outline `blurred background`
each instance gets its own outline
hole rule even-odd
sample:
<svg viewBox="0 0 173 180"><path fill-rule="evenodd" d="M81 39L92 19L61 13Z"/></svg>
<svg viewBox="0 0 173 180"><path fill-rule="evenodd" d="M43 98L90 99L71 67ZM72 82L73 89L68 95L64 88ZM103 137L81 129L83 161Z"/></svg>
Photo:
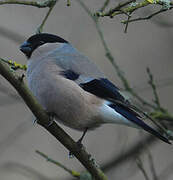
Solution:
<svg viewBox="0 0 173 180"><path fill-rule="evenodd" d="M168 11L147 21L142 21L129 24L127 33L124 33L124 26L120 22L126 18L125 16L119 16L112 19L107 17L100 19L101 28L103 31L105 39L117 63L134 89L145 99L152 102L153 98L153 94L151 88L148 84L148 78L145 67L149 67L154 77L162 106L173 113L173 63L172 58L173 36L173 26L172 11ZM11 86L0 76L0 179L3 180L23 180L38 179L42 180L53 179L63 179L61 180L73 179L68 173L52 164L48 162L36 153L35 150L39 150L68 167L77 171L84 171L83 167L75 158L69 159L67 150L53 137L37 124L33 124L34 117L29 109ZM124 161L117 160L117 164L106 170L106 174L111 180L118 179L141 180L145 178L138 165L139 157L149 178L153 179L153 170L151 170L151 159L156 172L157 179L167 179L171 180L173 177L173 147L163 142L152 140L152 143L146 143L147 148L141 155L134 153L126 158L124 155L136 144L146 137L147 133L139 131L139 130L118 125L105 125L87 134L83 142L88 152L95 158L99 165L105 165L115 158L124 157ZM99 66L105 73L108 78L121 88L123 87L121 82L111 64L105 56L105 52L92 20L76 1L71 2L71 7L66 7L66 1L59 0L53 10L44 28L44 32L56 34L71 42L77 49L87 56ZM7 59L11 59L20 63L25 64L27 60L19 50L19 45L27 38L34 34L37 28L42 21L48 9L39 9L35 7L16 5L2 5L0 9L0 57ZM89 0L85 2L90 9L94 12L100 8L105 0ZM136 12L136 16L144 16L151 13L154 9L152 7L142 9ZM81 136L81 133L70 129L66 127L62 127L76 140ZM118 2L112 0L110 6ZM131 98L130 94L126 94Z"/></svg>

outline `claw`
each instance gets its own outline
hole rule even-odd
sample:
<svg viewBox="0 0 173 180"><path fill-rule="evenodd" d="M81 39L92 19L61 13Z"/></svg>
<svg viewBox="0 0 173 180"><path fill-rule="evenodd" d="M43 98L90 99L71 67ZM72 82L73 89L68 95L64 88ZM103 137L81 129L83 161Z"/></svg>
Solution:
<svg viewBox="0 0 173 180"><path fill-rule="evenodd" d="M68 155L70 159L73 159L75 157L72 152L69 152L69 155Z"/></svg>
<svg viewBox="0 0 173 180"><path fill-rule="evenodd" d="M25 76L25 74L23 74L18 78L19 80L19 81L23 82L23 80Z"/></svg>
<svg viewBox="0 0 173 180"><path fill-rule="evenodd" d="M55 113L51 112L47 112L48 115L50 120L49 124L47 125L48 127L52 125L54 121Z"/></svg>
<svg viewBox="0 0 173 180"><path fill-rule="evenodd" d="M80 150L85 147L83 145L82 142L82 141L88 129L89 128L86 128L83 133L80 139L76 142L79 149ZM72 152L69 152L69 158L74 158L74 156Z"/></svg>
<svg viewBox="0 0 173 180"><path fill-rule="evenodd" d="M33 123L34 126L36 124L38 120L36 119L35 119L32 121Z"/></svg>

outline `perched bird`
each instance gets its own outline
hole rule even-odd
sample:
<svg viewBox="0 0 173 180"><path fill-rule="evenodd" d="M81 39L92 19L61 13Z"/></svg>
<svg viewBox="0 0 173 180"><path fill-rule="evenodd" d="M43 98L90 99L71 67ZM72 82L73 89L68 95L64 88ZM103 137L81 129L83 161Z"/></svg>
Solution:
<svg viewBox="0 0 173 180"><path fill-rule="evenodd" d="M134 110L128 100L125 98L117 87L105 77L103 73L98 69L96 65L83 55L67 41L60 37L55 35L45 33L41 33L32 36L20 46L20 50L25 54L28 60L27 76L28 84L31 91L46 111L54 114L57 121L62 123L67 126L84 132L79 141L81 142L87 130L95 129L97 127L105 123L123 124L129 126L137 128L141 128L157 137L167 143L170 143L167 137L164 136L141 120L142 118L139 113Z"/></svg>

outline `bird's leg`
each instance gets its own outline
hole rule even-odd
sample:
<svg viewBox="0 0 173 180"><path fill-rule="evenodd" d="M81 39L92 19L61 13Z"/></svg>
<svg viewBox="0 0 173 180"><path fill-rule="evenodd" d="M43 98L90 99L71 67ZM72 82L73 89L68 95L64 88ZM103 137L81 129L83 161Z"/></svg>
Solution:
<svg viewBox="0 0 173 180"><path fill-rule="evenodd" d="M87 127L83 132L83 133L79 140L76 142L79 148L79 150L82 149L83 146L82 141L88 129ZM74 156L72 152L69 152L69 157L71 158L75 157Z"/></svg>
<svg viewBox="0 0 173 180"><path fill-rule="evenodd" d="M83 145L82 146L82 141L84 137L85 136L87 131L88 131L88 128L86 128L83 132L82 136L80 138L77 142L78 145L81 149Z"/></svg>
<svg viewBox="0 0 173 180"><path fill-rule="evenodd" d="M32 121L34 126L36 124L38 120L36 119L33 119Z"/></svg>
<svg viewBox="0 0 173 180"><path fill-rule="evenodd" d="M47 125L48 127L52 125L54 121L55 113L51 112L47 112L48 116L49 116L49 120L50 120L49 124Z"/></svg>

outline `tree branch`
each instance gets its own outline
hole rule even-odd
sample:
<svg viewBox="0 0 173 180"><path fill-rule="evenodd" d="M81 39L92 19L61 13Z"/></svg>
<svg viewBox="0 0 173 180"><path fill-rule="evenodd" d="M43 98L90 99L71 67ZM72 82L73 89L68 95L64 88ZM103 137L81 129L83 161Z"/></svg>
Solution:
<svg viewBox="0 0 173 180"><path fill-rule="evenodd" d="M102 6L99 11L99 12L103 12L109 4L110 2L110 0L105 0L104 4Z"/></svg>
<svg viewBox="0 0 173 180"><path fill-rule="evenodd" d="M164 12L168 10L166 9L160 9L160 10L153 13L145 17L141 17L132 19L131 18L128 22L129 23L137 21L148 20L159 14L163 13ZM124 24L126 24L127 23L127 20L121 22ZM170 11L173 7L169 7L171 8L169 9Z"/></svg>
<svg viewBox="0 0 173 180"><path fill-rule="evenodd" d="M148 0L144 0L140 2L134 2L134 0L129 0L127 1L126 1L122 3L120 3L116 6L105 12L96 12L95 14L100 17L110 16L108 17L112 18L116 16L116 15L125 14L131 13L139 9L149 5L159 5L164 6L164 2L160 1L155 2L157 3L153 3L151 4ZM171 7L169 8L163 8L164 10L162 11L170 10L168 9L173 8ZM173 4L173 2L170 2L170 6L172 6ZM126 6L129 5L128 7L123 7Z"/></svg>
<svg viewBox="0 0 173 180"><path fill-rule="evenodd" d="M122 14L132 13L134 11L140 8L150 5L150 3L146 0L143 1L138 3L138 2L135 3L128 7L123 7L128 5L129 5L129 4L134 2L134 0L129 0L123 3L119 3L118 5L111 9L106 12L100 13L99 12L97 13L98 12L94 13L98 15L97 16L101 17L108 16L111 18L112 18L117 15Z"/></svg>
<svg viewBox="0 0 173 180"><path fill-rule="evenodd" d="M54 0L54 2L53 0L50 7L49 5L49 9L46 15L41 24L38 28L36 33L42 33L43 29L43 27L45 24L50 14L58 0Z"/></svg>
<svg viewBox="0 0 173 180"><path fill-rule="evenodd" d="M152 155L147 145L146 150L147 148L148 159L150 167L150 170L152 175L152 179L154 180L158 180L158 179L155 166L154 167L154 163Z"/></svg>
<svg viewBox="0 0 173 180"><path fill-rule="evenodd" d="M124 13L126 12L121 9L125 6L126 6L131 3L135 1L136 0L127 0L129 1L122 2L117 5L113 8L112 8L108 11L107 12L103 12L104 9L101 11L96 12L95 15L97 15L98 17L111 16L109 17L113 18L113 14L116 12L119 12Z"/></svg>
<svg viewBox="0 0 173 180"><path fill-rule="evenodd" d="M57 161L56 161L53 159L49 157L45 154L44 153L39 151L40 150L36 150L36 153L43 157L44 158L49 162L50 162L63 169L74 177L80 177L80 173L77 172L68 168L61 163Z"/></svg>
<svg viewBox="0 0 173 180"><path fill-rule="evenodd" d="M146 68L149 77L149 81L148 82L150 85L153 91L154 96L155 100L154 98L154 103L155 103L159 110L164 111L166 110L163 110L163 108L161 106L159 97L157 92L155 83L154 82L153 76L151 72L149 67L147 67L147 70Z"/></svg>
<svg viewBox="0 0 173 180"><path fill-rule="evenodd" d="M16 0L1 0L0 3L0 5L10 4L23 5L32 6L36 7L41 8L51 7L53 2L54 4L56 0L52 0L38 1L30 1Z"/></svg>
<svg viewBox="0 0 173 180"><path fill-rule="evenodd" d="M84 149L85 148L79 148L76 142L60 127L54 122L50 125L50 121L48 116L41 106L35 99L23 81L21 81L19 77L15 74L11 72L9 67L1 60L0 61L0 73L17 91L38 120L38 124L39 124L43 127L49 132L59 141L71 152L74 154L74 155L84 166L91 174L96 180L107 180L107 178L104 174L99 168L91 159L91 155L88 154Z"/></svg>
<svg viewBox="0 0 173 180"><path fill-rule="evenodd" d="M140 157L137 157L136 162L137 165L140 170L144 176L145 180L150 180L145 169L142 161Z"/></svg>

